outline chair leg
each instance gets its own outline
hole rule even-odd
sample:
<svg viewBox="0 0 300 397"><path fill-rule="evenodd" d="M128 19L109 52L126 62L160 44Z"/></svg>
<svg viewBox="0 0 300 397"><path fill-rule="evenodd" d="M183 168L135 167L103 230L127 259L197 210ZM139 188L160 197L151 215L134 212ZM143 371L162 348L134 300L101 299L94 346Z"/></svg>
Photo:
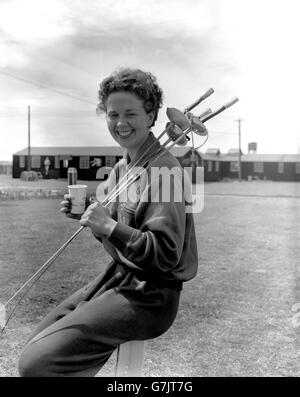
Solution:
<svg viewBox="0 0 300 397"><path fill-rule="evenodd" d="M116 377L142 377L142 372L144 357L144 341L131 341L122 344L118 347L117 360L115 374Z"/></svg>

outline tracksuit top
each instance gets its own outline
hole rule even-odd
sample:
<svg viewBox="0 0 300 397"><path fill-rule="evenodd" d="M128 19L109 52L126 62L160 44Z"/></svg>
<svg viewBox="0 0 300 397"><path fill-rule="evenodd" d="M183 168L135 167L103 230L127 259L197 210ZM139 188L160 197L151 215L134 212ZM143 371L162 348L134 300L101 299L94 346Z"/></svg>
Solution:
<svg viewBox="0 0 300 397"><path fill-rule="evenodd" d="M183 189L184 182L182 168L176 158L160 144L150 130L149 136L137 153L135 159L130 159L127 153L114 167L106 183L107 187L105 193L111 192L130 166L140 159L137 165L146 170L141 175L130 187L126 197L123 193L108 206L112 218L118 222L109 237L100 239L108 253L112 256L114 260L129 268L138 275L140 279L149 280L157 284L181 290L183 282L190 280L196 275L198 264L197 244L194 225L193 214L185 211L187 205ZM159 174L163 170L172 175L171 169L176 171L167 184Z"/></svg>

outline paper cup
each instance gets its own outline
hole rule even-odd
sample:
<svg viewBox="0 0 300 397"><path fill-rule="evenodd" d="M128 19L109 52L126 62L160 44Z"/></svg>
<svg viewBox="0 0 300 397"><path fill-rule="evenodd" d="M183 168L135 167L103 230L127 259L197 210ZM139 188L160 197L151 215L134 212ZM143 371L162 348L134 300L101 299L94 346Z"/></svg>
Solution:
<svg viewBox="0 0 300 397"><path fill-rule="evenodd" d="M71 200L72 204L71 211L72 214L83 214L85 211L86 202L87 190L87 185L69 185L68 187Z"/></svg>

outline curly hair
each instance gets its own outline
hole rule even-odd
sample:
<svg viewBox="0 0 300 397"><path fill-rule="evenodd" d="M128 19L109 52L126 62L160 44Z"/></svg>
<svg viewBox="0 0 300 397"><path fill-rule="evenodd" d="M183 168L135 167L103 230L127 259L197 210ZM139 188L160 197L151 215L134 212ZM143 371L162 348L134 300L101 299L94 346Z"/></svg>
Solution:
<svg viewBox="0 0 300 397"><path fill-rule="evenodd" d="M100 88L98 92L99 102L97 106L97 112L106 112L106 102L110 94L114 92L118 92L122 91L134 93L143 101L146 113L154 112L154 118L150 127L154 126L156 119L157 121L158 112L162 105L163 92L157 83L156 77L149 72L145 72L139 69L121 68L112 73L109 77L105 78L100 84Z"/></svg>

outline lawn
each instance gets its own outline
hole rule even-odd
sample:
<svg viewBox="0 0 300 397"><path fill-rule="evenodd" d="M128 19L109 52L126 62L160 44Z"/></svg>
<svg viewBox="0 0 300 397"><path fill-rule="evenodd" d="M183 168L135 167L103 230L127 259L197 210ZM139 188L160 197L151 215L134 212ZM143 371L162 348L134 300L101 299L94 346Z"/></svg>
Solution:
<svg viewBox="0 0 300 397"><path fill-rule="evenodd" d="M292 306L300 301L300 272L299 267L300 215L299 184L260 182L242 183L205 184L205 204L203 212L195 215L199 254L199 270L196 277L185 284L178 315L172 327L163 336L146 342L144 376L300 376L300 328L292 327ZM79 227L77 222L66 218L58 212L60 199L33 199L29 200L0 200L1 237L0 242L0 302L5 302L71 235ZM67 296L93 278L109 260L109 256L88 230L84 230L61 255L20 304L5 332L0 337L0 376L18 376L17 369L18 356L30 332L44 315ZM115 354L102 370L102 376L113 376L115 360Z"/></svg>

